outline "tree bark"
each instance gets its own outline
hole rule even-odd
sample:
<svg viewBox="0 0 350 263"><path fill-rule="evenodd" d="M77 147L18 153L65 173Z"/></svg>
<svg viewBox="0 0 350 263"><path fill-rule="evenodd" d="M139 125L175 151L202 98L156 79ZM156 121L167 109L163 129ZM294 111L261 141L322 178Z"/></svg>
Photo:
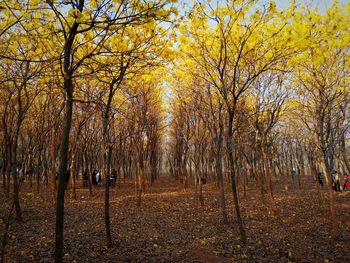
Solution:
<svg viewBox="0 0 350 263"><path fill-rule="evenodd" d="M13 181L13 194L12 192L13 197L13 201L15 206L16 220L18 222L22 221L22 217L19 199L19 185L17 167L17 152L18 140L20 129L21 124L22 122L22 118L21 113L19 113L19 115L16 124L14 136L14 140L12 145L11 154L11 170ZM19 112L21 112L20 108Z"/></svg>
<svg viewBox="0 0 350 263"><path fill-rule="evenodd" d="M267 151L266 147L266 143L264 139L261 144L261 148L262 154L264 171L266 176L269 183L269 193L272 211L274 213L276 213L276 206L273 193L273 189L272 178L270 168L268 161Z"/></svg>
<svg viewBox="0 0 350 263"><path fill-rule="evenodd" d="M69 138L72 120L73 104L72 91L73 85L72 80L70 77L65 83L68 97L66 101L65 118L60 150L59 160L60 160L59 166L58 179L58 184L56 206L56 221L55 244L55 263L61 263L63 260L63 243L64 235L63 237L64 223L64 208L65 186L65 174L67 170L68 162Z"/></svg>
<svg viewBox="0 0 350 263"><path fill-rule="evenodd" d="M5 155L4 157L2 170L3 188L3 189L6 193L6 172L7 166L6 168L7 162Z"/></svg>
<svg viewBox="0 0 350 263"><path fill-rule="evenodd" d="M76 165L76 151L75 153L76 147L73 147L73 151L74 151L72 154L72 162L70 168L71 168L72 184L72 188L73 196L74 200L77 200L76 189L76 182L75 180L77 172Z"/></svg>
<svg viewBox="0 0 350 263"><path fill-rule="evenodd" d="M73 105L73 83L72 78L75 69L72 68L72 47L76 36L78 32L79 23L74 22L70 29L66 40L64 46L63 67L64 87L67 96L66 101L65 118L60 148L59 162L58 186L56 206L56 217L55 240L55 248L54 259L55 263L61 263L63 260L63 243L64 235L63 237L64 223L64 206L65 184L65 174L67 170L69 147L69 137L72 123ZM78 7L79 11L82 12L84 5L84 0L79 0Z"/></svg>
<svg viewBox="0 0 350 263"><path fill-rule="evenodd" d="M109 178L111 171L111 164L112 148L110 145L107 150L107 153L105 153L105 160L106 164L105 175L106 178L105 183L105 220L106 240L106 244L108 248L112 247L112 242L110 226L109 204Z"/></svg>
<svg viewBox="0 0 350 263"><path fill-rule="evenodd" d="M55 146L56 142L55 129L53 128L51 132L50 141L50 157L51 173L52 179L51 177L52 185L51 189L52 191L52 197L54 201L56 198L57 185L56 178L56 155Z"/></svg>
<svg viewBox="0 0 350 263"><path fill-rule="evenodd" d="M224 184L223 174L222 165L222 141L220 137L218 140L217 149L217 153L215 157L216 166L216 170L218 178L219 187L220 193L220 202L222 210L223 222L225 224L229 223L228 222L228 213L226 203L225 193Z"/></svg>
<svg viewBox="0 0 350 263"><path fill-rule="evenodd" d="M237 221L240 233L240 236L243 244L246 244L247 242L245 230L241 216L241 214L239 202L238 198L236 182L235 165L234 159L233 144L233 125L234 117L232 112L229 113L228 128L226 141L228 157L228 161L230 172L231 182L231 186L236 213Z"/></svg>
<svg viewBox="0 0 350 263"><path fill-rule="evenodd" d="M338 225L335 208L335 204L333 188L332 181L332 168L330 165L329 166L327 153L325 154L324 155L324 161L322 166L323 166L326 182L328 186L329 201L330 217L331 225L332 227L331 232L333 240L336 240L338 235Z"/></svg>
<svg viewBox="0 0 350 263"><path fill-rule="evenodd" d="M341 137L341 143L340 141L341 147L341 151L343 159L344 162L348 173L350 173L350 160L347 154L346 143L345 136L345 132L342 132Z"/></svg>

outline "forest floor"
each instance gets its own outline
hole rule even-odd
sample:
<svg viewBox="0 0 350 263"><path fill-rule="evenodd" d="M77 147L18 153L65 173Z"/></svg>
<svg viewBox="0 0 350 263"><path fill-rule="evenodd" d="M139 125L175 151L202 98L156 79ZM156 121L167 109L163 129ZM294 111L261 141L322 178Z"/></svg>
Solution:
<svg viewBox="0 0 350 263"><path fill-rule="evenodd" d="M337 241L332 241L330 233L329 214L326 190L322 191L321 199L316 189L301 189L289 187L287 192L283 186L277 187L275 195L278 214L274 216L270 211L270 207L262 203L260 195L256 189L249 189L246 197L240 196L240 200L249 244L243 247L240 242L238 229L235 219L231 193L228 188L226 193L230 215L230 221L228 225L223 224L217 188L214 183L203 185L205 207L200 207L193 185L185 193L178 182L168 177L160 178L143 194L141 207L136 206L133 183L118 183L117 187L111 189L110 204L113 245L110 249L105 246L104 213L104 187L93 188L93 197L89 198L87 189L78 188L77 192L78 200L73 200L70 189L66 192L64 258L65 262L286 262L290 261L301 262L350 262L350 193L335 193L337 219L339 223L339 237ZM21 189L21 200L24 222L10 225L4 262L53 262L55 223L55 208L48 192L37 193L26 184ZM1 190L0 199L0 216L6 216L10 203ZM4 220L0 225L0 238L3 238Z"/></svg>

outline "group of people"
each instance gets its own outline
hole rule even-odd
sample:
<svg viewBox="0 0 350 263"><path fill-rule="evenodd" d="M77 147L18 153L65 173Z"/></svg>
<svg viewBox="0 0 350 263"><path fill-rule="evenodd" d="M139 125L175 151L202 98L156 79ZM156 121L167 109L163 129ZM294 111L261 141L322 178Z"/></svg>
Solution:
<svg viewBox="0 0 350 263"><path fill-rule="evenodd" d="M96 169L94 169L91 174L91 184L94 185L103 186L106 181L106 180L105 176L103 176L101 171L99 171ZM114 187L115 187L117 176L117 171L114 169L113 168L109 177L109 184ZM86 188L88 187L88 172L86 169L83 174L83 187Z"/></svg>
<svg viewBox="0 0 350 263"><path fill-rule="evenodd" d="M332 186L334 191L337 192L346 191L350 191L350 177L346 174L344 175L343 182L343 187L341 187L341 182L340 177L337 171L335 171L331 174ZM322 189L324 188L324 184L323 179L324 179L323 174L324 173L320 172L318 174L318 180L319 184Z"/></svg>
<svg viewBox="0 0 350 263"><path fill-rule="evenodd" d="M103 177L101 171L96 171L98 170L94 169L91 174L91 183L92 185L96 185L103 186L106 180L104 176ZM117 171L114 169L112 169L109 179L109 184L115 188L117 176ZM65 189L68 189L71 174L69 168L64 175L65 183ZM88 188L88 172L86 169L83 173L83 188ZM56 180L58 180L58 172L56 172Z"/></svg>

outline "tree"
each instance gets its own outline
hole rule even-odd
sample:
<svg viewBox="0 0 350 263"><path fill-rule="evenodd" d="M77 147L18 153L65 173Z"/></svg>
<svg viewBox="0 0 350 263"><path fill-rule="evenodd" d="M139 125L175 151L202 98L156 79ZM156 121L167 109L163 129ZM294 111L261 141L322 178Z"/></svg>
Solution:
<svg viewBox="0 0 350 263"><path fill-rule="evenodd" d="M272 2L261 11L257 10L251 15L247 14L254 8L254 3L246 1L228 1L225 6L215 6L199 4L191 10L189 27L184 25L180 28L183 34L182 39L181 51L186 55L186 59L200 70L200 75L210 86L218 91L225 105L227 122L225 140L231 179L231 185L238 225L242 242L246 244L246 236L237 194L234 143L235 124L237 109L240 99L251 87L257 77L270 70L278 70L279 64L282 60L288 58L295 50L293 45L287 41L288 37L286 33L289 26L285 20L281 21L276 12L276 5ZM288 16L289 11L284 14Z"/></svg>
<svg viewBox="0 0 350 263"><path fill-rule="evenodd" d="M328 183L330 206L330 219L332 227L332 235L335 240L338 230L332 183L332 175L335 169L336 161L336 147L340 144L341 136L345 132L340 125L342 118L342 114L341 110L348 101L349 92L348 71L349 41L348 14L344 7L335 2L327 10L325 14L321 15L314 10L302 10L298 12L295 18L296 25L294 34L299 34L304 40L302 46L305 50L297 59L297 67L295 70L295 78L297 82L298 101L301 106L301 112L304 116L304 123L315 136L318 148L322 156L322 166L327 178Z"/></svg>

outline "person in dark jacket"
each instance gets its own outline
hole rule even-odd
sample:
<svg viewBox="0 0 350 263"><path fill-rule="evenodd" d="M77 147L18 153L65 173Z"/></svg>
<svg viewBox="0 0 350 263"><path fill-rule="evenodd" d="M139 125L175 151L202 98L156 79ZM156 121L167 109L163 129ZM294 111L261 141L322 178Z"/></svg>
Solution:
<svg viewBox="0 0 350 263"><path fill-rule="evenodd" d="M91 175L91 179L92 185L97 185L97 182L96 177L97 171L98 170L94 169Z"/></svg>
<svg viewBox="0 0 350 263"><path fill-rule="evenodd" d="M322 188L323 189L324 188L323 181L323 177L322 172L319 172L318 175L318 180L319 184Z"/></svg>
<svg viewBox="0 0 350 263"><path fill-rule="evenodd" d="M115 169L112 169L111 173L110 180L111 185L115 187L117 177L117 173Z"/></svg>

